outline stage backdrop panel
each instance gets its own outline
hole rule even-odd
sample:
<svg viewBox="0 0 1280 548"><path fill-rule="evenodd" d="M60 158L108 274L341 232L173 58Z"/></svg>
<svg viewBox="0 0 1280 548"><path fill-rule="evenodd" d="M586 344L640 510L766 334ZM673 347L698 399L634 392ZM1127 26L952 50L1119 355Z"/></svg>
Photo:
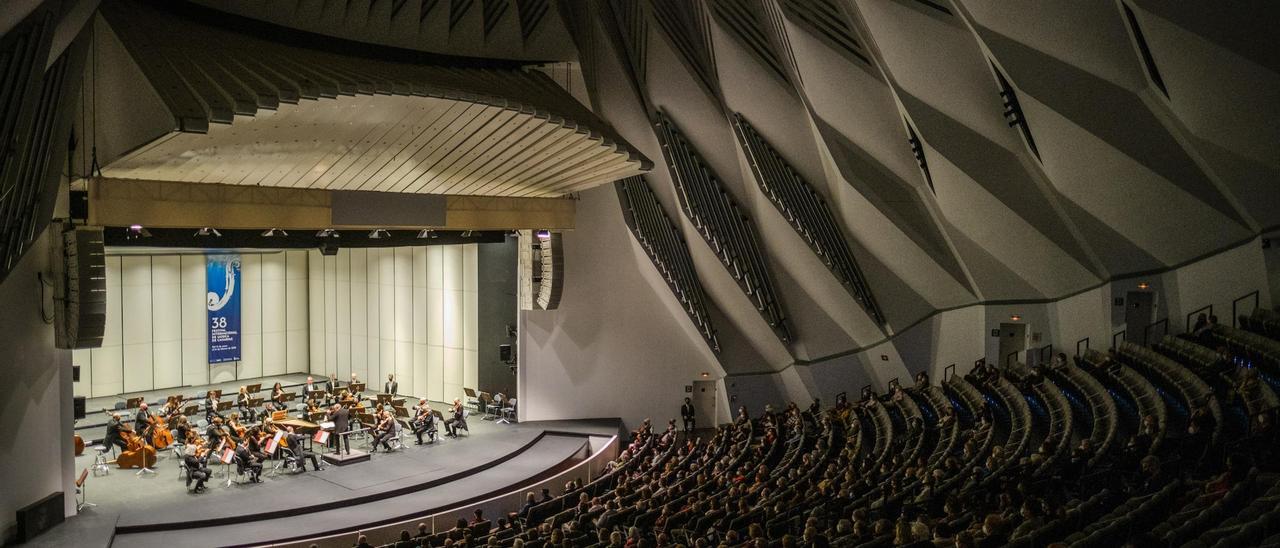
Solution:
<svg viewBox="0 0 1280 548"><path fill-rule="evenodd" d="M311 269L309 298L311 346L310 372L318 377L334 372L346 379L352 371L368 383L371 390L380 392L388 374L396 374L401 393L423 395L441 402L463 397L463 387L475 388L477 322L475 311L477 281L475 244L354 250L340 249L338 255L326 258L317 251L307 251Z"/></svg>

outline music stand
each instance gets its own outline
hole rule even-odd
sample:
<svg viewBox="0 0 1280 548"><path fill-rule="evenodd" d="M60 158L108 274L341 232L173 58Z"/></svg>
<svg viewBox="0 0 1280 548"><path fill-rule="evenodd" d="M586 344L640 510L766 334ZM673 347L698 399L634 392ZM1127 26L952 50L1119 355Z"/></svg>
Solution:
<svg viewBox="0 0 1280 548"><path fill-rule="evenodd" d="M253 394L259 393L261 390L261 383L257 383L255 384L247 385L246 390L248 393Z"/></svg>
<svg viewBox="0 0 1280 548"><path fill-rule="evenodd" d="M312 422L323 421L327 417L327 413L323 411L319 411L315 412L309 413L309 417Z"/></svg>
<svg viewBox="0 0 1280 548"><path fill-rule="evenodd" d="M405 403L405 398L397 398L391 400L391 407L403 407Z"/></svg>
<svg viewBox="0 0 1280 548"><path fill-rule="evenodd" d="M392 399L394 395L388 394L376 394L376 402L379 403L385 404L389 403Z"/></svg>
<svg viewBox="0 0 1280 548"><path fill-rule="evenodd" d="M125 405L126 409L133 409L138 408L145 398L142 397L136 397L132 398L128 398Z"/></svg>
<svg viewBox="0 0 1280 548"><path fill-rule="evenodd" d="M297 394L292 392L285 392L282 396L283 403L287 403L292 401L296 399Z"/></svg>
<svg viewBox="0 0 1280 548"><path fill-rule="evenodd" d="M221 389L217 389L212 391L214 395L216 398L220 398L223 394L223 390Z"/></svg>
<svg viewBox="0 0 1280 548"><path fill-rule="evenodd" d="M191 416L196 415L199 411L199 405L189 405L183 409L182 414L186 416Z"/></svg>
<svg viewBox="0 0 1280 548"><path fill-rule="evenodd" d="M235 402L229 401L220 401L217 403L216 410L219 412L227 410L234 406Z"/></svg>
<svg viewBox="0 0 1280 548"><path fill-rule="evenodd" d="M356 394L364 392L366 387L366 383L360 382L358 383L351 383L348 387L349 393Z"/></svg>
<svg viewBox="0 0 1280 548"><path fill-rule="evenodd" d="M408 412L405 407L401 406L392 406L395 411L395 415L400 418L407 418L410 416Z"/></svg>
<svg viewBox="0 0 1280 548"><path fill-rule="evenodd" d="M79 512L85 507L96 507L97 505L87 501L86 482L89 472L89 468L87 468L82 470L82 471L75 483L78 497L77 504L77 512Z"/></svg>

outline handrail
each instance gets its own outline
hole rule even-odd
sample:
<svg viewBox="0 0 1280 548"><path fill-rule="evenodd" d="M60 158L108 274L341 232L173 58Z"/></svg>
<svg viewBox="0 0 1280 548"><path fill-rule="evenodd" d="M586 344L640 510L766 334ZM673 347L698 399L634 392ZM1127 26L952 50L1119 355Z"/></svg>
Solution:
<svg viewBox="0 0 1280 548"><path fill-rule="evenodd" d="M1118 332L1113 334L1112 339L1112 344L1111 348L1114 350L1118 348L1117 337L1123 339L1126 334L1127 334L1127 330L1121 330Z"/></svg>
<svg viewBox="0 0 1280 548"><path fill-rule="evenodd" d="M1086 337L1076 342L1076 351L1075 355L1078 357L1082 355L1081 348L1081 343L1084 343L1084 350L1086 351L1090 349L1090 337Z"/></svg>
<svg viewBox="0 0 1280 548"><path fill-rule="evenodd" d="M486 515L497 517L510 508L517 508L524 502L524 493L528 491L536 492L543 487L559 487L571 479L580 479L585 485L600 476L607 463L615 459L620 452L621 441L617 435L589 437L609 438L601 447L573 466L535 484L523 486L512 491L494 496L487 499L439 509L430 514L362 529L358 532L367 535L374 545L389 544L395 541L398 530L414 530L415 523L427 523L434 534L453 527L453 518L459 515L469 515L472 508L484 508ZM309 538L284 541L267 545L275 547L300 547L318 544L322 546L333 545L334 540L349 544L356 531L347 531ZM586 450L591 451L590 442Z"/></svg>
<svg viewBox="0 0 1280 548"><path fill-rule="evenodd" d="M956 362L944 367L943 381L946 382L950 380L954 376L954 372L957 365Z"/></svg>
<svg viewBox="0 0 1280 548"><path fill-rule="evenodd" d="M1198 314L1207 310L1209 316L1214 316L1213 308L1213 304L1208 305L1200 308L1189 313L1186 317L1186 325L1185 332L1192 332L1193 318Z"/></svg>
<svg viewBox="0 0 1280 548"><path fill-rule="evenodd" d="M1150 332L1155 326L1163 324L1164 328L1163 336L1169 335L1168 318L1163 318L1144 327L1143 336L1143 344L1146 345L1151 343Z"/></svg>
<svg viewBox="0 0 1280 548"><path fill-rule="evenodd" d="M1020 351L1014 351L1005 356L1004 364L1006 369L1009 369L1011 366L1011 358L1016 358L1016 357Z"/></svg>
<svg viewBox="0 0 1280 548"><path fill-rule="evenodd" d="M1238 321L1237 304L1250 297L1253 297L1254 305L1253 310L1256 311L1260 305L1260 297L1259 290L1255 290L1233 300L1232 305L1232 327L1239 327Z"/></svg>
<svg viewBox="0 0 1280 548"><path fill-rule="evenodd" d="M1040 362L1052 361L1053 355L1053 344L1047 344L1039 349L1037 354Z"/></svg>

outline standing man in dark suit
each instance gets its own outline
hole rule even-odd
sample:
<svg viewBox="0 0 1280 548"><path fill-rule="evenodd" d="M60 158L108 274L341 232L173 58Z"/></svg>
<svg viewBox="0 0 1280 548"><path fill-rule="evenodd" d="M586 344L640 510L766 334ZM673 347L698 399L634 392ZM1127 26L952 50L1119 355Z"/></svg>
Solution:
<svg viewBox="0 0 1280 548"><path fill-rule="evenodd" d="M330 395L332 397L336 396L339 386L339 382L337 379L336 373L331 372L328 378L325 382L324 388Z"/></svg>
<svg viewBox="0 0 1280 548"><path fill-rule="evenodd" d="M392 374L388 374L387 379L388 379L384 386L383 394L396 395L398 392L398 384L395 379L395 375L393 372Z"/></svg>
<svg viewBox="0 0 1280 548"><path fill-rule="evenodd" d="M117 413L113 413L106 427L106 433L103 441L103 445L109 448L114 445L122 451L127 450L127 443L122 437L121 432L124 428L122 422L121 416Z"/></svg>
<svg viewBox="0 0 1280 548"><path fill-rule="evenodd" d="M349 423L350 413L348 408L341 404L335 404L331 409L328 415L328 420L334 422L334 431L331 441L331 445L336 452L341 453L342 446L345 445L346 449L346 454L350 454L350 442L347 435L342 435L349 430Z"/></svg>
<svg viewBox="0 0 1280 548"><path fill-rule="evenodd" d="M690 398L686 397L682 406L681 407L681 416L683 420L684 432L689 433L691 432L696 428L695 411Z"/></svg>

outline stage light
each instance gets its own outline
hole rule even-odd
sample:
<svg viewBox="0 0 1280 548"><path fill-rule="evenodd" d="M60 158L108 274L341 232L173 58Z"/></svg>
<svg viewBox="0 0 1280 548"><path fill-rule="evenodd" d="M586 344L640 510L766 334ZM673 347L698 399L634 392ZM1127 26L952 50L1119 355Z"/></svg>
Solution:
<svg viewBox="0 0 1280 548"><path fill-rule="evenodd" d="M287 237L288 233L281 229L275 228L271 228L266 230L261 233L261 236L270 238L273 237Z"/></svg>
<svg viewBox="0 0 1280 548"><path fill-rule="evenodd" d="M1010 316L1011 321L1019 321L1023 318L1019 315L1015 314Z"/></svg>
<svg viewBox="0 0 1280 548"><path fill-rule="evenodd" d="M149 238L152 236L150 232L140 224L132 224L126 230L126 240L132 240L142 238Z"/></svg>
<svg viewBox="0 0 1280 548"><path fill-rule="evenodd" d="M1148 283L1146 282L1139 282L1137 286L1139 288L1137 289L1145 290L1149 288L1150 287Z"/></svg>
<svg viewBox="0 0 1280 548"><path fill-rule="evenodd" d="M217 230L213 228L209 227L203 227L195 232L193 236L202 237L207 237L211 236L216 237L222 237L221 233Z"/></svg>
<svg viewBox="0 0 1280 548"><path fill-rule="evenodd" d="M540 239L545 240L550 238L551 234L549 230L544 229L536 231L536 236Z"/></svg>
<svg viewBox="0 0 1280 548"><path fill-rule="evenodd" d="M417 234L417 238L422 239L434 239L439 237L436 231L432 229L423 229Z"/></svg>
<svg viewBox="0 0 1280 548"><path fill-rule="evenodd" d="M340 234L334 229L329 228L327 229L323 229L319 231L315 234L315 237L320 238L339 238Z"/></svg>
<svg viewBox="0 0 1280 548"><path fill-rule="evenodd" d="M468 238L472 237L474 231L468 230L461 232L461 237L464 238Z"/></svg>
<svg viewBox="0 0 1280 548"><path fill-rule="evenodd" d="M385 229L375 229L370 231L367 238L374 239L382 239L390 237L390 233Z"/></svg>
<svg viewBox="0 0 1280 548"><path fill-rule="evenodd" d="M702 372L700 377L707 378L711 375L707 372Z"/></svg>

